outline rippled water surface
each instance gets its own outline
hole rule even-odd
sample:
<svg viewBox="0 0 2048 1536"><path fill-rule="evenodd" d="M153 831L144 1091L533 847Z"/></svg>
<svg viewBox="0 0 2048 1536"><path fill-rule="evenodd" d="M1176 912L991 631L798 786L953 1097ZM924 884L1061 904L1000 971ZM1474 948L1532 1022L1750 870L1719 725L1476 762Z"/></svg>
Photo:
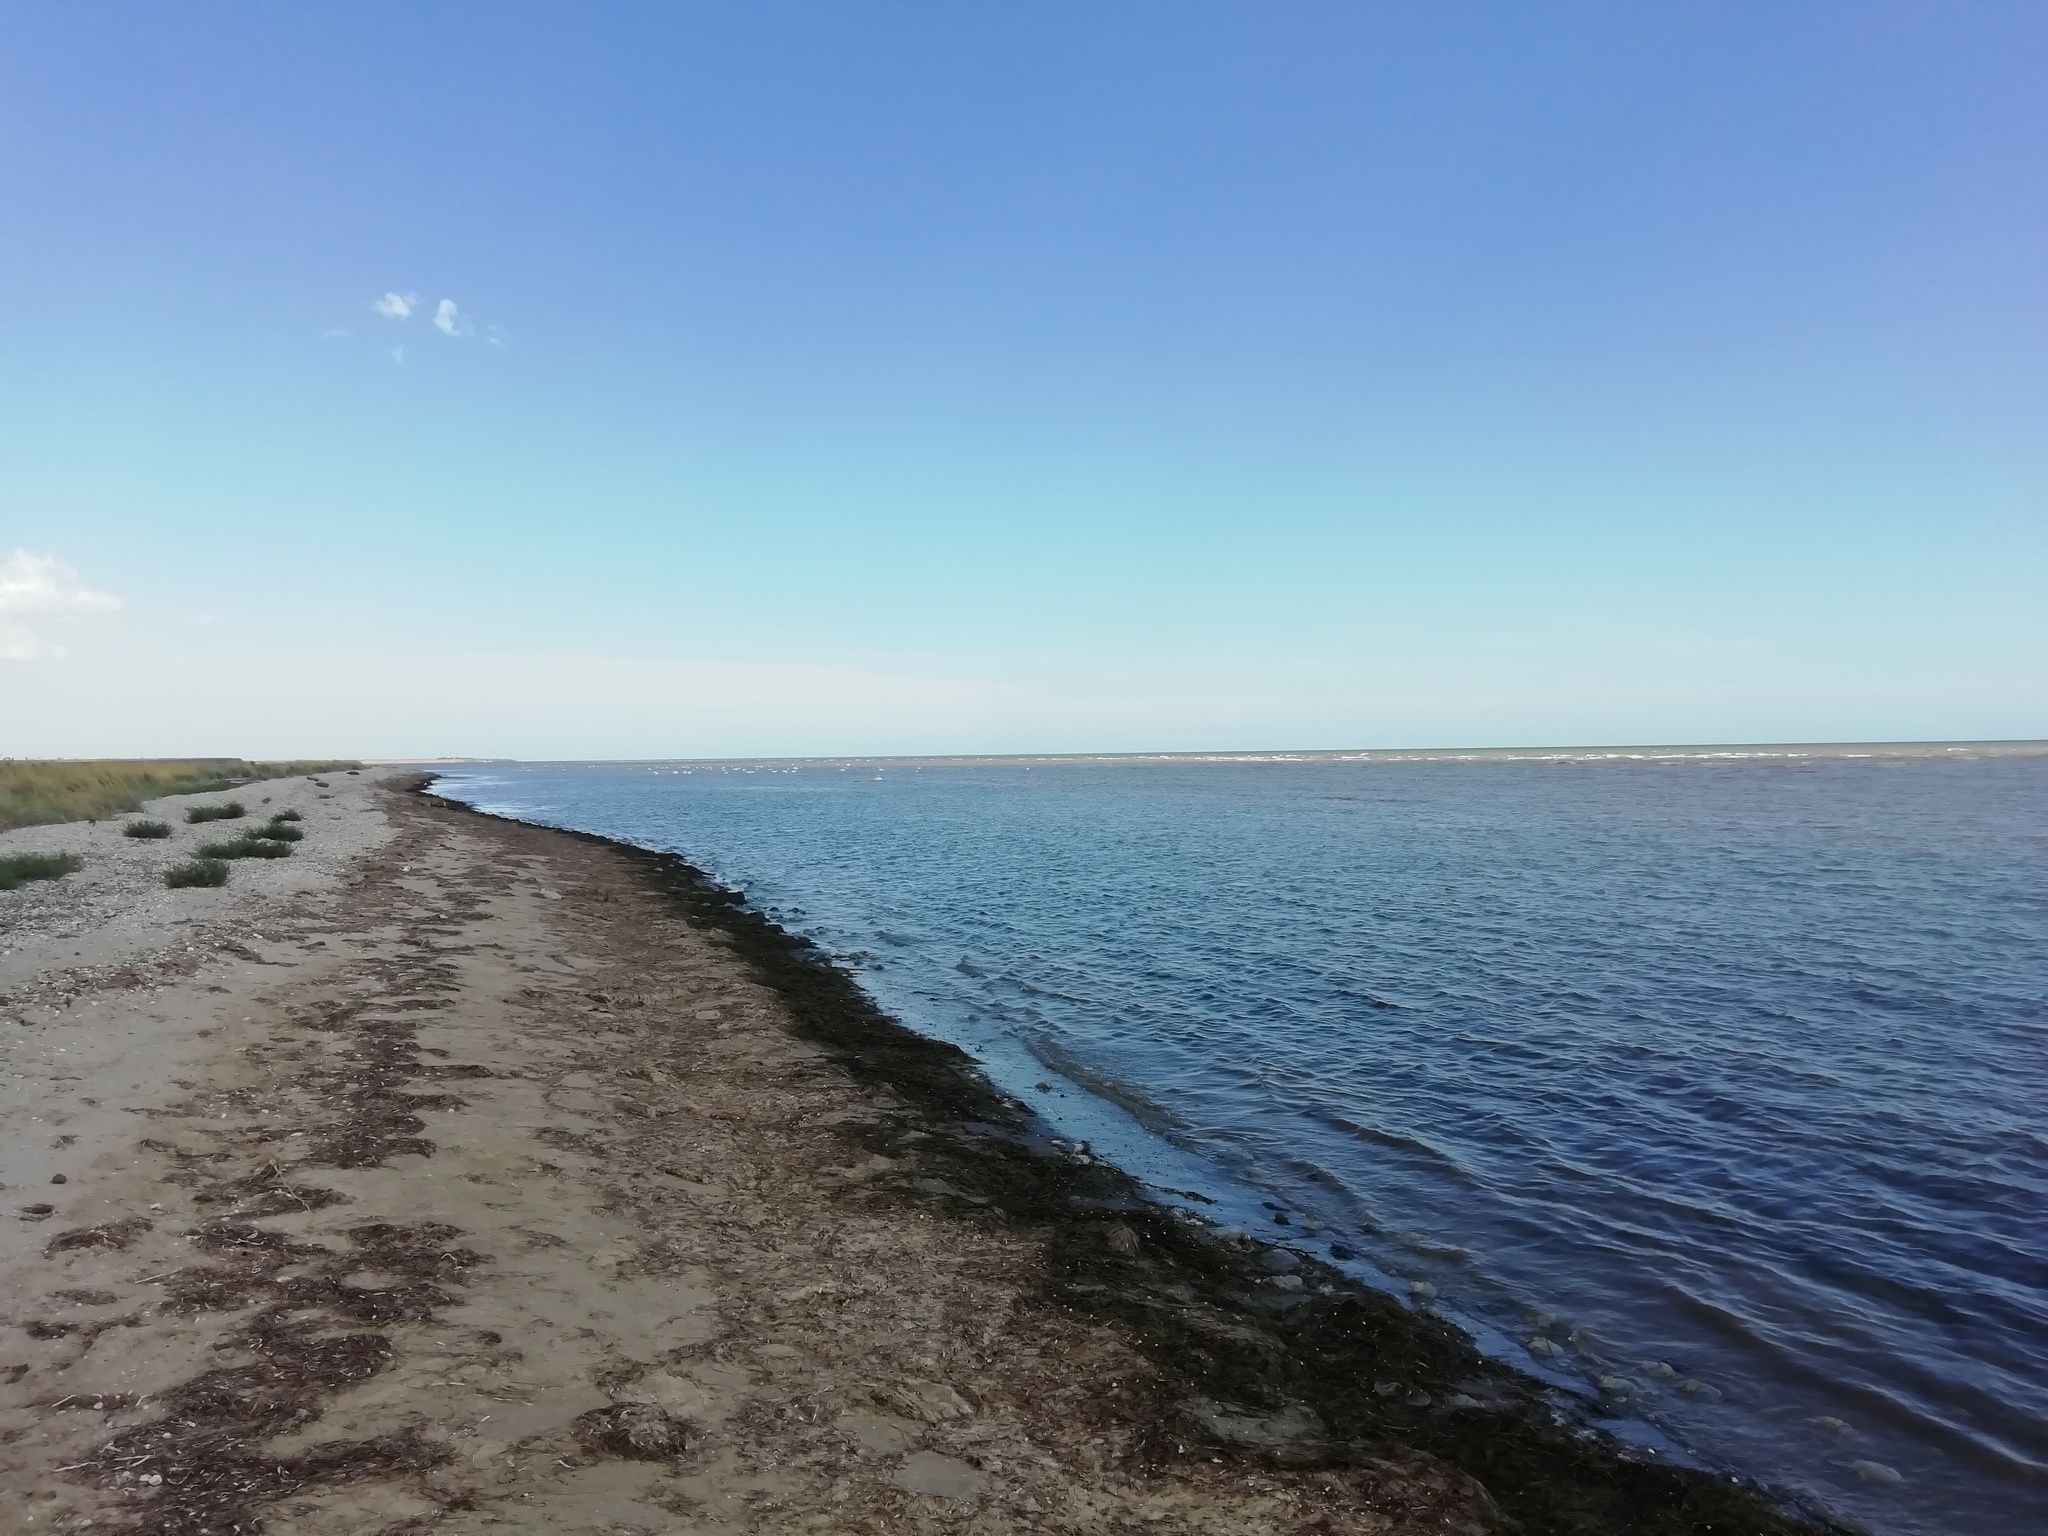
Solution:
<svg viewBox="0 0 2048 1536"><path fill-rule="evenodd" d="M1599 1398L1627 1433L1667 1434L1703 1458L1811 1496L1882 1532L2033 1536L2048 1494L2048 756L1955 754L1442 760L1334 759L519 766L455 771L439 788L484 808L678 851L839 955L905 1021L975 1048L1003 1083L1158 1184L1208 1197L1223 1220L1257 1222L1395 1283L1424 1279L1487 1346Z"/></svg>

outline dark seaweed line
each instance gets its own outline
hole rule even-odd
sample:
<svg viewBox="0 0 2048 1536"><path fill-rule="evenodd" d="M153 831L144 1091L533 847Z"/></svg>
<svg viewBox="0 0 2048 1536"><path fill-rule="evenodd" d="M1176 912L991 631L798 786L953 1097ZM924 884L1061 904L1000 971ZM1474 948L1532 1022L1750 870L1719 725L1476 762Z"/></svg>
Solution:
<svg viewBox="0 0 2048 1536"><path fill-rule="evenodd" d="M1228 1242L1147 1197L1138 1180L1104 1162L1049 1146L1030 1107L997 1091L964 1049L921 1035L888 1015L811 941L783 928L679 856L596 834L497 815L430 793L425 775L409 787L445 810L528 826L613 851L698 928L715 932L788 1007L799 1029L857 1081L889 1088L910 1111L859 1133L869 1149L905 1155L904 1132L917 1132L915 1157L929 1176L900 1192L967 1218L1029 1227L1044 1241L1043 1298L1052 1306L1124 1325L1157 1369L1155 1452L1162 1460L1200 1450L1292 1465L1367 1465L1412 1448L1452 1465L1482 1484L1498 1512L1498 1528L1538 1536L1853 1536L1859 1529L1816 1509L1798 1508L1759 1485L1658 1461L1596 1428L1573 1400L1480 1353L1463 1333L1304 1256L1299 1272L1333 1292L1280 1299L1261 1291L1271 1247ZM1204 1402L1271 1417L1303 1404L1327 1426L1328 1436L1262 1445L1217 1440L1216 1414L1190 1415L1189 1403ZM1104 1240L1119 1225L1138 1242ZM1446 1406L1452 1396L1479 1401L1473 1409Z"/></svg>

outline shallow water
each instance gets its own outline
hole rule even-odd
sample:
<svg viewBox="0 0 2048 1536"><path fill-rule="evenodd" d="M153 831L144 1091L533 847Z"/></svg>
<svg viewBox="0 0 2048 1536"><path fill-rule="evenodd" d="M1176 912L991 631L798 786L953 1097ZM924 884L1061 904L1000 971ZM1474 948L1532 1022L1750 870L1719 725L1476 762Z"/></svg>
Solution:
<svg viewBox="0 0 2048 1536"><path fill-rule="evenodd" d="M2048 1486L2048 755L1714 756L498 766L452 771L438 790L489 809L677 851L848 962L898 1017L976 1049L1001 1082L1144 1177L1366 1271L1385 1284L1421 1281L1488 1346L1602 1401L1619 1426L1812 1498L1883 1533L2034 1534Z"/></svg>

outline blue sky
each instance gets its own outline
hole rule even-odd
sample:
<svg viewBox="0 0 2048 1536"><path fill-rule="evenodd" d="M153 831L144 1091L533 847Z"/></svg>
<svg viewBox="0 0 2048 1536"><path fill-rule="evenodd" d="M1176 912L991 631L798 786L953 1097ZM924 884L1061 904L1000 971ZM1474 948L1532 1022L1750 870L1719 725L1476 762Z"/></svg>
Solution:
<svg viewBox="0 0 2048 1536"><path fill-rule="evenodd" d="M2035 4L935 4L410 4L0 7L0 755L212 752L615 756L2042 737L2048 717L2048 11Z"/></svg>

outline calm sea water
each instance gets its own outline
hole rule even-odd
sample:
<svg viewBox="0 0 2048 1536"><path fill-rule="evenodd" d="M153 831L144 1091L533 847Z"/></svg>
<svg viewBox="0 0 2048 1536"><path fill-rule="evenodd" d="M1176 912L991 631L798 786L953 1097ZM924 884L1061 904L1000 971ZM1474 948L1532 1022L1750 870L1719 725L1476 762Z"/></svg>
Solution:
<svg viewBox="0 0 2048 1536"><path fill-rule="evenodd" d="M906 1023L962 1042L1072 1134L1231 1223L1287 1237L1392 1287L1423 1280L1484 1345L1598 1400L1617 1427L1808 1496L1881 1532L2035 1536L2048 1498L2048 756L1949 754L1733 756L547 765L456 770L438 787L479 807L677 851L843 958Z"/></svg>

